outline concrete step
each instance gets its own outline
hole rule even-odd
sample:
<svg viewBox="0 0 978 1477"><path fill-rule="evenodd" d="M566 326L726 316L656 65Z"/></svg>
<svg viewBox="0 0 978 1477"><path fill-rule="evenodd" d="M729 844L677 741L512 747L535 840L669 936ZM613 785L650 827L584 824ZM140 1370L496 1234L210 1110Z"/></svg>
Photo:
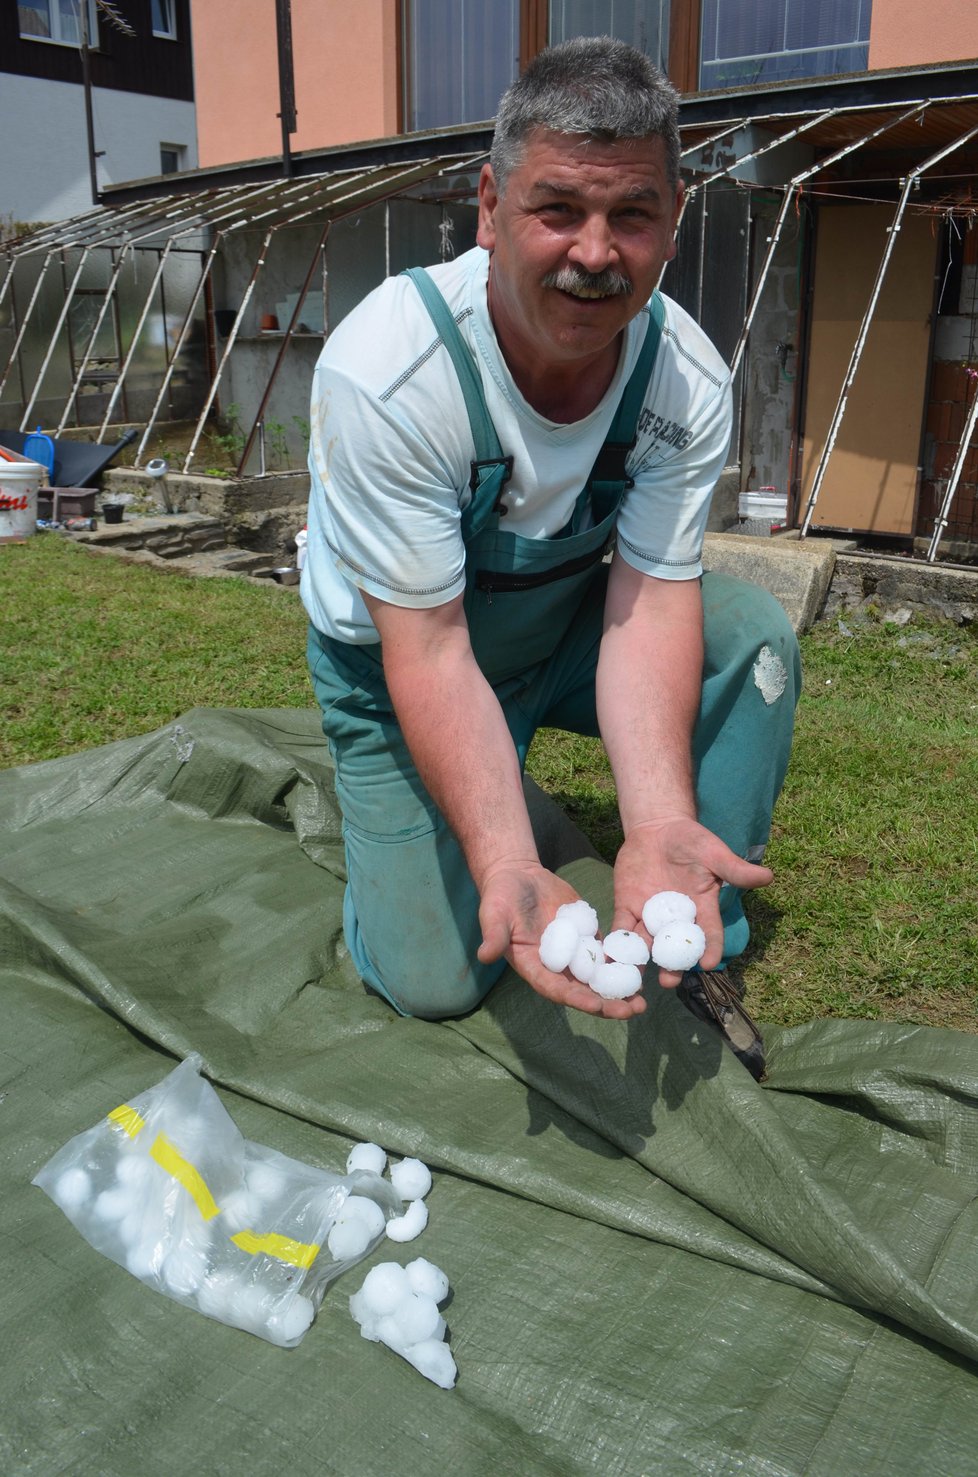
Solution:
<svg viewBox="0 0 978 1477"><path fill-rule="evenodd" d="M783 605L796 632L808 630L820 616L831 583L836 561L836 552L831 543L800 542L797 538L763 537L730 533L708 533L705 539L703 561L705 570L728 574L756 584L770 591Z"/></svg>

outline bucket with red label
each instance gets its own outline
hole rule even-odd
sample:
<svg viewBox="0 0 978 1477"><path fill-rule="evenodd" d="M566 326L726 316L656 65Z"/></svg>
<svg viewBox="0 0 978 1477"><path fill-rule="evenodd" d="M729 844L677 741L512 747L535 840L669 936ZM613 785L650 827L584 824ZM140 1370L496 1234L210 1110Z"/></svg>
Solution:
<svg viewBox="0 0 978 1477"><path fill-rule="evenodd" d="M21 541L36 532L38 491L47 474L41 465L6 451L0 458L0 544Z"/></svg>

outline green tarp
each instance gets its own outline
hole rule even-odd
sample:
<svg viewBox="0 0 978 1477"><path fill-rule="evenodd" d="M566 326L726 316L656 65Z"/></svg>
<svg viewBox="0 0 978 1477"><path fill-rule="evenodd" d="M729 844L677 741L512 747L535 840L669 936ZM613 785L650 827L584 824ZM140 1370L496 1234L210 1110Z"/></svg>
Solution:
<svg viewBox="0 0 978 1477"><path fill-rule="evenodd" d="M627 1025L559 1011L508 974L471 1018L438 1024L398 1019L356 981L341 940L342 855L328 767L315 713L195 710L158 733L0 775L2 1239L0 1470L5 1474L339 1473L579 1474L953 1474L978 1472L978 1110L978 1037L860 1021L768 1030L769 1080L761 1087L669 993L650 987L650 1010ZM90 1248L30 1178L62 1143L162 1077L195 1050L244 1136L339 1172L353 1140L373 1140L433 1167L429 1228L409 1246L385 1245L329 1289L317 1320L297 1349L286 1352L158 1296ZM445 1269L454 1290L447 1314L460 1382L446 1393L381 1346L362 1340L346 1304L370 1264L422 1255ZM534 807L565 852L565 873L608 921L612 874L538 796Z"/></svg>

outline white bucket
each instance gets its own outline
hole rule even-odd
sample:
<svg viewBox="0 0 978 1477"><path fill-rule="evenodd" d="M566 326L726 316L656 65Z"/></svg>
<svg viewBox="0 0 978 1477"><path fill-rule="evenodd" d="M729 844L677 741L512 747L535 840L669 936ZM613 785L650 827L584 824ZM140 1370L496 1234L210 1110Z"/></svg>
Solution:
<svg viewBox="0 0 978 1477"><path fill-rule="evenodd" d="M763 519L769 521L772 526L784 526L787 518L787 494L778 494L774 487L765 487L758 490L739 494L739 515L741 519Z"/></svg>
<svg viewBox="0 0 978 1477"><path fill-rule="evenodd" d="M47 470L35 462L19 457L12 461L0 456L0 544L21 541L36 532L38 492Z"/></svg>

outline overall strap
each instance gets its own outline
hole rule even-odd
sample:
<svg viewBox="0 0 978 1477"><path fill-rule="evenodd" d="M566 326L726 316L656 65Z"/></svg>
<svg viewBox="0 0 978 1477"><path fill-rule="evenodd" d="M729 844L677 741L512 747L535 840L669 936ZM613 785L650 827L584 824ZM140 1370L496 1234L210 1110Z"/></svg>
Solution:
<svg viewBox="0 0 978 1477"><path fill-rule="evenodd" d="M463 513L462 530L466 541L483 528L497 508L504 484L512 475L513 457L504 455L486 405L481 382L472 355L444 298L424 268L408 268L404 273L415 285L443 343L453 362L464 399L476 453L472 462L469 485L473 499Z"/></svg>
<svg viewBox="0 0 978 1477"><path fill-rule="evenodd" d="M661 294L656 290L651 300L646 335L635 367L626 386L606 439L598 454L569 526L569 531L576 531L590 500L594 522L599 522L618 506L625 491L632 484L625 471L627 457L636 444L638 420L654 368L664 323L665 310Z"/></svg>

